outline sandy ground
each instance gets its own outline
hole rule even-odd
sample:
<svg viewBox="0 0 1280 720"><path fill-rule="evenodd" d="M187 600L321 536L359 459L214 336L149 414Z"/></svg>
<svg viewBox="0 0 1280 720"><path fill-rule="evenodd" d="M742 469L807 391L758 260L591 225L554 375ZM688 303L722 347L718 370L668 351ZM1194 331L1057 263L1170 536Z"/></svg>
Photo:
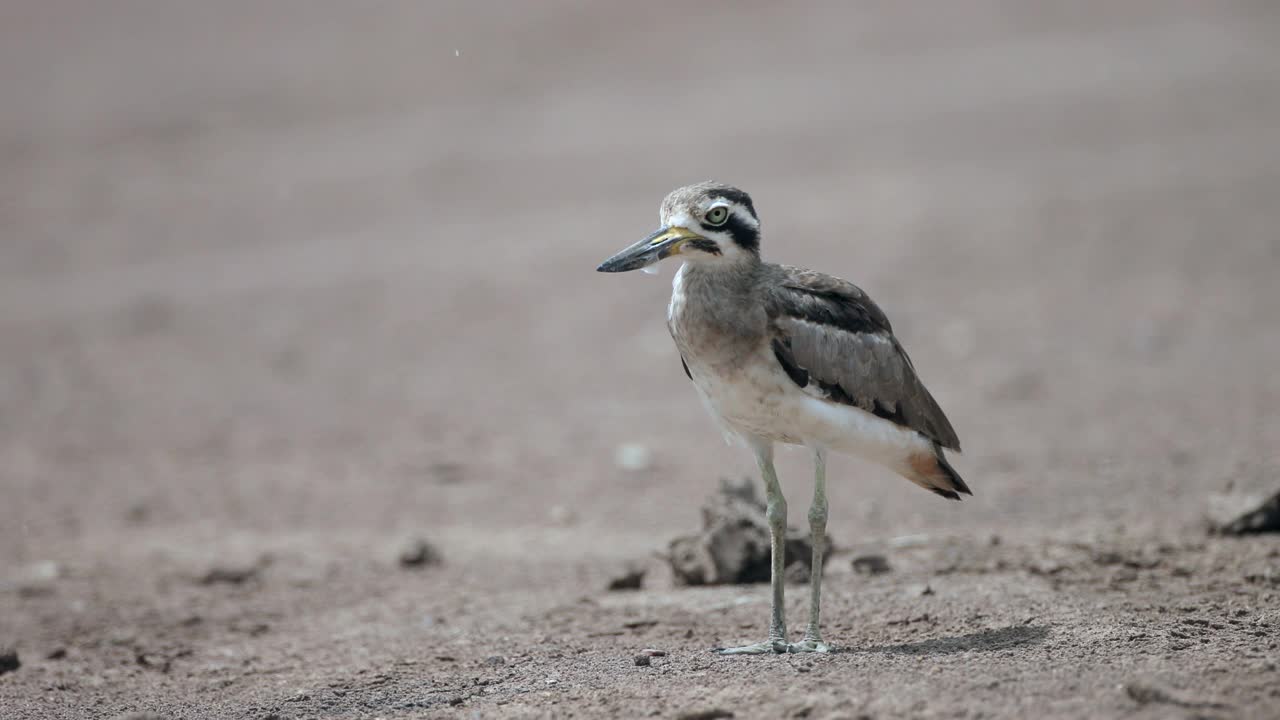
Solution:
<svg viewBox="0 0 1280 720"><path fill-rule="evenodd" d="M389 3L5 3L0 10L0 646L16 648L22 667L0 676L0 718L109 718L140 711L166 718L519 717L1280 717L1280 539L1210 539L1200 523L1205 494L1232 479L1280 477L1280 13L1271 2L1150 2L1125 3L783 4ZM668 280L592 273L597 261L649 231L668 189L710 177L748 188L766 223L765 255L852 278L881 302L968 451L955 461L977 497L950 504L856 459L832 459L830 532L841 549L828 568L825 615L835 655L721 658L708 648L761 638L768 615L764 586L678 589L656 571L640 592L605 592L609 578L698 526L698 505L721 477L749 473L749 458L724 445L687 384L663 325ZM810 488L805 454L787 452L779 466L797 524ZM402 570L396 553L419 536L445 555L440 566ZM620 470L614 452L628 442L653 449L650 470ZM858 575L849 559L867 551L886 555L890 573ZM803 587L788 594L793 630L803 627ZM646 647L669 653L640 668L632 658Z"/></svg>

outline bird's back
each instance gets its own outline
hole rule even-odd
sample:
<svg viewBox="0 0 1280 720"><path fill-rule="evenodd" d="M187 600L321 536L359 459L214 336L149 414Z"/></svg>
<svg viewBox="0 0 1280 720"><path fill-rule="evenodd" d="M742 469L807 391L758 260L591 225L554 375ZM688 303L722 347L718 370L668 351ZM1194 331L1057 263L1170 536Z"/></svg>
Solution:
<svg viewBox="0 0 1280 720"><path fill-rule="evenodd" d="M760 285L773 345L779 362L797 384L833 402L854 406L918 433L944 448L959 450L959 440L948 418L919 378L909 357L894 335L888 317L865 292L851 282L833 276L793 266L770 265L768 280Z"/></svg>

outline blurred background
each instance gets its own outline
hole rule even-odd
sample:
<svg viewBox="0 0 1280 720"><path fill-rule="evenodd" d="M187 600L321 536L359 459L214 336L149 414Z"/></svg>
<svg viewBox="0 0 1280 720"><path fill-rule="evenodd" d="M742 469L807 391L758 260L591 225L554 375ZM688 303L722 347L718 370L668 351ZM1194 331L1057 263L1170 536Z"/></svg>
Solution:
<svg viewBox="0 0 1280 720"><path fill-rule="evenodd" d="M947 504L879 468L845 457L831 462L831 536L846 544L915 533L984 539L1126 533L1176 537L1197 523L1205 494L1231 477L1280 467L1280 82L1280 14L1271 2L657 3L5 2L0 18L0 566L44 569L66 580L56 602L5 595L8 635L34 645L196 602L168 579L264 556L354 608L372 586L404 593L402 606L479 603L468 592L511 587L559 598L569 582L600 583L620 562L663 549L671 535L697 527L699 504L720 478L753 472L749 456L724 444L685 378L663 322L673 266L656 276L595 274L596 263L655 228L659 200L673 187L712 178L749 190L765 224L764 256L850 278L878 299L967 449L955 462L977 497ZM444 553L447 584L375 578L404 538L422 534ZM807 455L783 452L780 471L799 525L810 493ZM316 593L285 589L289 608Z"/></svg>

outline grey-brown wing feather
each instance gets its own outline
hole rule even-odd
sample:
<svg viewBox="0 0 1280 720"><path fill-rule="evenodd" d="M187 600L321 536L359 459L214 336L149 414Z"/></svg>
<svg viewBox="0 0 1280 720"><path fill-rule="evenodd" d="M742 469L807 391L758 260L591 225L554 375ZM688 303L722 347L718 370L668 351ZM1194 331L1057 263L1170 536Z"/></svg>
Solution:
<svg viewBox="0 0 1280 720"><path fill-rule="evenodd" d="M948 419L918 377L910 359L892 333L887 317L861 289L846 281L819 273L783 266L781 282L772 285L768 306L776 356L789 376L802 388L812 384L832 401L852 405L916 431L945 448L959 450L959 440Z"/></svg>

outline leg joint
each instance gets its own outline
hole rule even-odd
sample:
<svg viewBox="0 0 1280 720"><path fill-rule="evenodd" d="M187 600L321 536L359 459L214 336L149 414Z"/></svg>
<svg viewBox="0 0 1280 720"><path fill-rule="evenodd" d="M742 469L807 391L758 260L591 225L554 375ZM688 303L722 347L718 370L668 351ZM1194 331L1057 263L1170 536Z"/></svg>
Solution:
<svg viewBox="0 0 1280 720"><path fill-rule="evenodd" d="M769 501L766 510L766 519L771 527L776 528L784 527L787 519L787 506L785 500L780 496Z"/></svg>
<svg viewBox="0 0 1280 720"><path fill-rule="evenodd" d="M816 500L811 506L808 513L808 517L811 527L825 527L828 517L828 507L825 500Z"/></svg>

